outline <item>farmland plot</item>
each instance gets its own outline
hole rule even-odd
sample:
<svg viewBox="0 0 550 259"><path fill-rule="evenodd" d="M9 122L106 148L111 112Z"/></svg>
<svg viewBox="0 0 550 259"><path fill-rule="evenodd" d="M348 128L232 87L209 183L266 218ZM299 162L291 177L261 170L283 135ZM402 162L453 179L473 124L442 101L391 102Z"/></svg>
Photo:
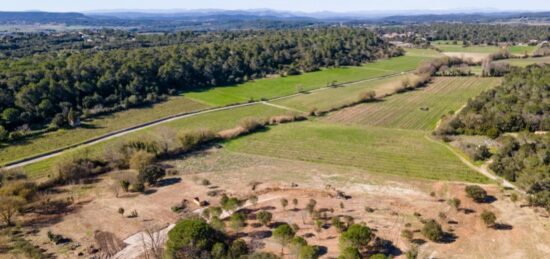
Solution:
<svg viewBox="0 0 550 259"><path fill-rule="evenodd" d="M429 85L425 88L410 92L389 97L380 102L364 104L344 109L329 115L325 120L338 123L347 123L374 126L422 130L433 130L441 116L451 111L456 111L467 102L468 99L476 96L483 91L499 85L500 79L494 78L464 77L438 77Z"/></svg>
<svg viewBox="0 0 550 259"><path fill-rule="evenodd" d="M444 146L427 140L426 132L422 131L369 127L361 127L345 126L319 122L304 122L276 126L265 132L255 134L228 142L227 148L232 151L305 161L349 166L363 169L370 173L391 174L400 176L433 179L481 182L488 181L485 177L467 167Z"/></svg>

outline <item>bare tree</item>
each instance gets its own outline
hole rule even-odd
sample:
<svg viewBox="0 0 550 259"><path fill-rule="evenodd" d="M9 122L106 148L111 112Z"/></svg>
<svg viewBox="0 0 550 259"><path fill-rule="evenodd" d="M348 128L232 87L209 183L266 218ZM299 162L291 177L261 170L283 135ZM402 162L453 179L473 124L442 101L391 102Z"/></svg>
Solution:
<svg viewBox="0 0 550 259"><path fill-rule="evenodd" d="M174 130L170 128L165 126L161 126L155 130L154 137L155 140L158 144L160 148L162 154L167 154L171 149L175 147L175 143L177 143L176 138L177 134Z"/></svg>
<svg viewBox="0 0 550 259"><path fill-rule="evenodd" d="M143 252L142 256L146 259L161 259L163 254L163 247L165 240L160 231L155 231L155 228L147 227L141 234L141 240Z"/></svg>

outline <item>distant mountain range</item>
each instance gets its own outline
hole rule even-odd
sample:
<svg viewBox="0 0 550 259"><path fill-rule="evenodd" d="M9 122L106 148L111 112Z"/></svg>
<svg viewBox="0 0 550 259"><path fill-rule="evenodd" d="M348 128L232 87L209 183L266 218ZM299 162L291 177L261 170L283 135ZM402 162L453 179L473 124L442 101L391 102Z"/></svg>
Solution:
<svg viewBox="0 0 550 259"><path fill-rule="evenodd" d="M240 10L228 10L205 9L201 10L102 10L79 13L58 13L34 11L22 12L0 12L0 24L18 24L57 23L70 25L128 27L150 30L205 29L236 29L264 27L285 27L308 26L317 24L340 23L402 24L440 22L496 22L522 20L550 21L550 12L534 12L483 10L407 11L364 11L341 13L328 11L309 13L301 12L279 11L268 9ZM258 21L257 25L253 21Z"/></svg>

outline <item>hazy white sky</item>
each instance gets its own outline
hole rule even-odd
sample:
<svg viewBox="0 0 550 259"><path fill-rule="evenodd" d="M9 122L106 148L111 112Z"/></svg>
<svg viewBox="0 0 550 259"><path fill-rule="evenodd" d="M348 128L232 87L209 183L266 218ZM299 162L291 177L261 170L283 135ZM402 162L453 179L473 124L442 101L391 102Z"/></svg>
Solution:
<svg viewBox="0 0 550 259"><path fill-rule="evenodd" d="M267 8L280 10L301 11L334 11L338 12L349 11L392 10L437 10L460 9L487 9L510 10L526 10L539 11L550 10L550 0L433 0L0 0L0 10L7 11L39 10L48 11L81 11L115 9L201 9L206 8L229 9L246 9Z"/></svg>

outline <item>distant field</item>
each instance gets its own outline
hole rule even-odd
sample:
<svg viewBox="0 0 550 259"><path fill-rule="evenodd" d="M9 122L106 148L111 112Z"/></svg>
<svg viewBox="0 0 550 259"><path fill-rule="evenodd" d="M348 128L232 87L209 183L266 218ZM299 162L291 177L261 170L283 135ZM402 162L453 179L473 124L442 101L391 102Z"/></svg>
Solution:
<svg viewBox="0 0 550 259"><path fill-rule="evenodd" d="M231 141L225 146L231 151L305 161L350 166L360 168L372 173L387 174L418 178L480 182L487 182L486 178L465 166L461 161L442 145L428 141L425 137L427 133L422 131L394 129L373 127L355 127L316 122L302 122L273 127L268 131L251 135Z"/></svg>
<svg viewBox="0 0 550 259"><path fill-rule="evenodd" d="M325 120L337 123L347 123L364 125L386 127L409 129L426 130L432 130L442 115L450 111L455 111L465 104L469 98L475 97L484 90L497 86L501 80L496 78L462 77L438 77L428 87L414 91L389 97L380 102L364 104L344 109L329 115ZM421 110L421 108L427 108L427 110Z"/></svg>
<svg viewBox="0 0 550 259"><path fill-rule="evenodd" d="M295 96L279 100L272 102L275 104L293 108L306 112L316 108L320 110L325 110L355 101L357 100L359 94L369 90L374 90L378 96L393 92L395 88L401 85L401 80L410 75L398 75L392 77L359 83L345 87L331 88L325 90L314 92L308 94Z"/></svg>
<svg viewBox="0 0 550 259"><path fill-rule="evenodd" d="M83 147L67 153L60 156L41 161L24 167L25 171L33 178L38 178L46 176L50 171L52 166L61 159L66 159L78 155L86 155L90 156L101 155L105 147L112 143L119 141L141 137L150 136L154 131L160 127L168 127L174 129L176 132L181 129L190 129L207 128L216 131L233 127L237 125L242 118L249 117L256 117L265 118L276 115L286 114L288 111L261 104L255 105L228 110L214 112L176 120L157 126L141 130L116 139L109 140L87 147Z"/></svg>
<svg viewBox="0 0 550 259"><path fill-rule="evenodd" d="M405 49L407 57L408 56L411 56L428 57L436 58L444 56L441 53L433 49L429 49L411 48L407 48Z"/></svg>
<svg viewBox="0 0 550 259"><path fill-rule="evenodd" d="M22 142L13 144L0 148L0 165L12 161L53 150L57 149L77 143L114 131L126 128L171 115L199 110L210 107L209 106L184 97L174 97L169 100L150 107L128 110L94 118L95 119L83 121L82 127L70 130L62 130L40 135L27 139Z"/></svg>
<svg viewBox="0 0 550 259"><path fill-rule="evenodd" d="M455 52L478 53L493 53L497 52L502 49L496 46L489 46L475 45L467 47L463 47L462 43L458 41L458 44L452 44L452 42L446 41L434 41L433 43L432 41L432 46L436 47L442 51L445 52Z"/></svg>
<svg viewBox="0 0 550 259"><path fill-rule="evenodd" d="M311 90L327 86L331 81L337 81L338 83L351 82L373 78L396 73L415 69L420 62L429 58L424 56L403 56L386 60L382 60L356 67L345 67L328 69L324 69L320 71L294 76L269 78L261 79L233 86L213 88L200 92L191 92L184 95L188 97L214 106L218 106L236 103L245 102L251 99L258 100L262 98L270 99L276 97L294 94L301 90Z"/></svg>
<svg viewBox="0 0 550 259"><path fill-rule="evenodd" d="M537 46L523 46L515 45L517 46L512 46L508 47L508 49L512 54L519 55L525 55L523 54L531 55L537 48Z"/></svg>
<svg viewBox="0 0 550 259"><path fill-rule="evenodd" d="M546 56L548 57L531 58L521 59L509 59L505 60L497 61L498 62L508 63L513 66L524 67L534 64L550 64L550 56Z"/></svg>

